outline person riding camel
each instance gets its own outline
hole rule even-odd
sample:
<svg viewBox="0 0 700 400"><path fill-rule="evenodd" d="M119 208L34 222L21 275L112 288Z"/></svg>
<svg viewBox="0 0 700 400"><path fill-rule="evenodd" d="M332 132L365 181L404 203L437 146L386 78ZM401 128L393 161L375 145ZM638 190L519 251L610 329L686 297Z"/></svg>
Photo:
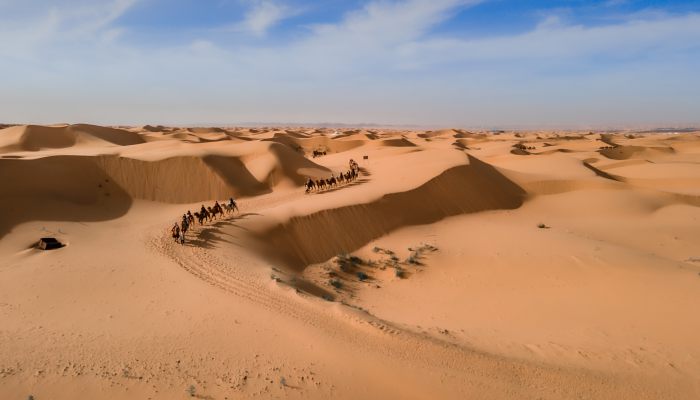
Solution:
<svg viewBox="0 0 700 400"><path fill-rule="evenodd" d="M232 196L229 200L229 208L232 210L236 210L238 209L237 204L233 197Z"/></svg>
<svg viewBox="0 0 700 400"><path fill-rule="evenodd" d="M204 205L202 205L201 208L200 214L202 215L206 215L207 213L207 211Z"/></svg>
<svg viewBox="0 0 700 400"><path fill-rule="evenodd" d="M182 224L182 231L186 232L187 231L189 227L189 223L188 219L187 214L183 214L182 221L181 226Z"/></svg>
<svg viewBox="0 0 700 400"><path fill-rule="evenodd" d="M180 235L180 228L177 223L175 223L171 230L172 236L177 242Z"/></svg>

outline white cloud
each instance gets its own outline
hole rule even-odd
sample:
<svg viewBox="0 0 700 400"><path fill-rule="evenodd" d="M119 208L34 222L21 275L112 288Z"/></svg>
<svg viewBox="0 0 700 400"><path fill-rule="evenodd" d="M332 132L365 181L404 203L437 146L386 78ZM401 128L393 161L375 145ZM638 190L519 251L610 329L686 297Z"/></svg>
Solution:
<svg viewBox="0 0 700 400"><path fill-rule="evenodd" d="M373 1L368 3L361 9L347 14L341 22L336 24L323 24L312 27L314 36L310 41L316 43L325 42L345 47L353 45L391 45L418 38L427 33L430 29L452 16L456 8L478 4L480 0L411 0L399 1Z"/></svg>
<svg viewBox="0 0 700 400"><path fill-rule="evenodd" d="M0 14L0 53L9 56L30 56L35 53L41 51L42 47L61 42L92 41L96 38L102 38L106 40L113 40L124 30L112 27L115 21L122 16L140 0L113 0L105 2L85 1L48 1L44 4L33 4L32 12L23 19L18 19L6 9L4 14ZM11 1L4 5L20 14L23 9L10 7L23 3ZM47 10L43 15L35 10Z"/></svg>
<svg viewBox="0 0 700 400"><path fill-rule="evenodd" d="M299 14L300 11L291 7L271 1L265 0L254 0L252 6L245 15L244 20L234 26L234 30L247 32L255 36L263 36L267 33L269 29L281 22L282 20L287 19Z"/></svg>
<svg viewBox="0 0 700 400"><path fill-rule="evenodd" d="M566 26L550 21L539 25L533 30L522 34L500 37L471 40L467 39L428 39L404 44L401 48L402 62L418 64L424 67L431 64L477 61L517 61L538 62L544 65L556 65L561 62L576 62L598 56L603 61L617 60L636 55L658 54L700 47L700 14L690 14L681 16L667 16L663 18L647 20L629 20L622 23L595 27L587 27L579 25Z"/></svg>

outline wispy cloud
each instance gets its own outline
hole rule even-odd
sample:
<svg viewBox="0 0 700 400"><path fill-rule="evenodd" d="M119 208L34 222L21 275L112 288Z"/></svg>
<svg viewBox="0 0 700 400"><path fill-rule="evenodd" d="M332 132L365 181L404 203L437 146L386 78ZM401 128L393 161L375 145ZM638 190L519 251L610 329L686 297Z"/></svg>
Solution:
<svg viewBox="0 0 700 400"><path fill-rule="evenodd" d="M313 27L314 38L312 40L319 41L332 42L342 46L348 44L393 44L418 38L440 23L452 16L458 8L475 5L482 1L476 0L437 0L429 1L417 0L397 1L371 1L359 10L348 13L341 22L334 24L320 24Z"/></svg>
<svg viewBox="0 0 700 400"><path fill-rule="evenodd" d="M244 19L232 26L232 30L246 32L259 37L266 35L269 29L270 29L282 21L300 14L302 9L293 7L273 1L265 0L253 0L251 6L245 14Z"/></svg>
<svg viewBox="0 0 700 400"><path fill-rule="evenodd" d="M140 0L112 0L104 2L92 2L48 1L43 4L34 4L34 10L47 10L42 13L37 11L25 18L20 20L10 13L0 16L0 53L10 56L29 55L52 43L75 41L92 41L96 39L114 40L123 30L113 27L113 23L122 16ZM11 6L20 2L9 1L5 6Z"/></svg>
<svg viewBox="0 0 700 400"><path fill-rule="evenodd" d="M579 62L596 56L601 61L609 62L634 56L669 53L680 50L700 47L700 14L689 14L680 16L667 16L663 18L645 19L630 19L620 23L603 26L587 27L580 25L563 25L557 20L548 19L529 32L515 35L475 40L463 39L432 39L404 44L401 48L401 53L406 62L414 62L419 59L427 63L448 63L472 61L533 61L549 66L572 61Z"/></svg>

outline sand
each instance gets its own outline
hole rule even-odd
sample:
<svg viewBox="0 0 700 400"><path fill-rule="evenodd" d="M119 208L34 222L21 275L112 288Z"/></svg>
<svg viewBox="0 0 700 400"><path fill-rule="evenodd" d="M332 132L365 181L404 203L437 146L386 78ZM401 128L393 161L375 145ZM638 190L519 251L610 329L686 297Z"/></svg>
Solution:
<svg viewBox="0 0 700 400"><path fill-rule="evenodd" d="M700 399L700 185L700 133L580 132L488 132L451 129L424 132L382 129L193 127L59 125L55 126L7 126L0 133L0 399L76 399L392 398L401 399ZM174 242L168 232L183 213L235 196L241 211L194 227L184 246ZM306 178L323 179L347 170L349 158L361 164L359 179L325 191L304 193ZM34 248L37 239L55 236L67 245L51 252ZM311 157L314 150L327 152L325 156Z"/></svg>

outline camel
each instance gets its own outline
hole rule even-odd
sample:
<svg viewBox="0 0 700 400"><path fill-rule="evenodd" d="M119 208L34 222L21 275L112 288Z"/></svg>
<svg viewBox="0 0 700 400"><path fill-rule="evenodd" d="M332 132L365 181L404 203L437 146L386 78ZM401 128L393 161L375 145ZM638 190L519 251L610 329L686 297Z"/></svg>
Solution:
<svg viewBox="0 0 700 400"><path fill-rule="evenodd" d="M180 228L178 224L176 223L175 223L171 230L172 236L175 240L177 242L179 238L180 234Z"/></svg>
<svg viewBox="0 0 700 400"><path fill-rule="evenodd" d="M307 181L306 186L306 193L308 193L312 190L316 188L316 184L314 182L310 177Z"/></svg>
<svg viewBox="0 0 700 400"><path fill-rule="evenodd" d="M233 212L238 210L237 206L235 203L231 205L229 204L224 204L223 207L227 214L233 213Z"/></svg>
<svg viewBox="0 0 700 400"><path fill-rule="evenodd" d="M203 220L208 220L211 218L210 214L207 210L204 205L202 205L199 213L195 213L200 222L201 225Z"/></svg>
<svg viewBox="0 0 700 400"><path fill-rule="evenodd" d="M233 198L231 197L229 200L228 206L231 211L231 212L238 211L239 211L237 204Z"/></svg>
<svg viewBox="0 0 700 400"><path fill-rule="evenodd" d="M191 212L191 211L188 210L187 215L187 220L189 225L194 225L195 219Z"/></svg>
<svg viewBox="0 0 700 400"><path fill-rule="evenodd" d="M212 216L212 219L215 219L218 213L222 218L224 215L224 213L222 208L220 204L216 201L214 206L213 207L209 207L209 210Z"/></svg>
<svg viewBox="0 0 700 400"><path fill-rule="evenodd" d="M208 207L208 210L211 216L211 220L217 219L216 218L218 213L219 214L223 217L223 212L220 205L219 206L218 204L213 207Z"/></svg>
<svg viewBox="0 0 700 400"><path fill-rule="evenodd" d="M186 232L188 231L189 225L187 215L183 215L183 216L179 238L179 243L184 245Z"/></svg>

